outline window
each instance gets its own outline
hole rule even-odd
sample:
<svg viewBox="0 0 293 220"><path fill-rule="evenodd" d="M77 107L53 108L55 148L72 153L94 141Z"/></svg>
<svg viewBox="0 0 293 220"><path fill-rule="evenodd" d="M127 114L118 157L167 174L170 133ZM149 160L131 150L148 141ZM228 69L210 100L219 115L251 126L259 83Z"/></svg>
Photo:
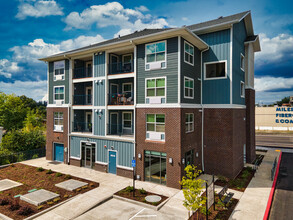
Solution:
<svg viewBox="0 0 293 220"><path fill-rule="evenodd" d="M163 114L147 114L146 131L147 129L147 139L154 140L165 140L165 115Z"/></svg>
<svg viewBox="0 0 293 220"><path fill-rule="evenodd" d="M166 167L167 163L166 158L166 153L164 153L153 151L145 151L144 154L144 167L145 177L145 181L148 181L160 184L166 185L167 176L166 171Z"/></svg>
<svg viewBox="0 0 293 220"><path fill-rule="evenodd" d="M166 41L161 41L163 42L158 42L146 45L146 70L154 69L165 68L166 66Z"/></svg>
<svg viewBox="0 0 293 220"><path fill-rule="evenodd" d="M146 79L146 97L155 97L153 96L161 97L165 97L165 78L155 78L151 79Z"/></svg>
<svg viewBox="0 0 293 220"><path fill-rule="evenodd" d="M123 55L122 58L123 65L126 64L131 64L132 62L132 54L126 54L128 55Z"/></svg>
<svg viewBox="0 0 293 220"><path fill-rule="evenodd" d="M126 94L127 96L131 96L132 90L132 83L123 83L122 88L122 92Z"/></svg>
<svg viewBox="0 0 293 220"><path fill-rule="evenodd" d="M185 129L186 133L191 132L195 131L194 130L194 114L192 113L186 113L185 116Z"/></svg>
<svg viewBox="0 0 293 220"><path fill-rule="evenodd" d="M57 80L63 80L65 79L64 75L65 71L65 61L63 60L64 61L60 61L54 62L54 78L55 82Z"/></svg>
<svg viewBox="0 0 293 220"><path fill-rule="evenodd" d="M64 103L64 86L57 86L59 87L54 87L54 100L57 101L62 101L61 105L62 104Z"/></svg>
<svg viewBox="0 0 293 220"><path fill-rule="evenodd" d="M226 76L226 61L219 61L221 62L217 62L205 63L205 78L208 79L221 78L225 78Z"/></svg>
<svg viewBox="0 0 293 220"><path fill-rule="evenodd" d="M193 65L194 65L194 47L192 45L185 41L184 44L184 60L185 62L190 64Z"/></svg>
<svg viewBox="0 0 293 220"><path fill-rule="evenodd" d="M132 127L132 113L130 112L123 112L123 128L126 129L131 129Z"/></svg>
<svg viewBox="0 0 293 220"><path fill-rule="evenodd" d="M242 98L245 98L245 86L244 82L241 81L240 84L240 94Z"/></svg>
<svg viewBox="0 0 293 220"><path fill-rule="evenodd" d="M63 131L63 112L54 112L54 131Z"/></svg>
<svg viewBox="0 0 293 220"><path fill-rule="evenodd" d="M246 71L244 70L245 66L245 58L243 54L241 54L240 61L240 68L242 71Z"/></svg>
<svg viewBox="0 0 293 220"><path fill-rule="evenodd" d="M190 78L186 77L184 77L184 98L193 98L194 96L194 80Z"/></svg>

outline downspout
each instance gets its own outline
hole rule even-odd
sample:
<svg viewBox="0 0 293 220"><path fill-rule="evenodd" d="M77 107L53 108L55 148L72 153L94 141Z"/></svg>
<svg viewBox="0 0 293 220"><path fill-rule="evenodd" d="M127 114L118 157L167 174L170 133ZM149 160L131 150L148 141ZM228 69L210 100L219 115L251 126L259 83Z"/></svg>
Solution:
<svg viewBox="0 0 293 220"><path fill-rule="evenodd" d="M201 139L202 151L202 172L204 173L204 144L204 113L203 96L203 76L202 65L203 67L202 56L203 52L207 51L208 49L209 51L209 47L207 48L206 49L201 51L201 79L200 77L201 83L201 108L203 108L199 111L202 113L202 133L201 131L202 135Z"/></svg>
<svg viewBox="0 0 293 220"><path fill-rule="evenodd" d="M67 150L67 163L69 166L69 159L70 155L69 151L70 141L70 137L69 139L70 135L70 108L71 104L70 102L71 98L70 100L72 90L70 89L70 85L72 85L71 78L72 74L70 74L71 70L72 72L71 58L70 58L66 55L64 55L64 58L69 60L70 64L69 62L69 80L68 79L69 85L69 95L68 116L68 132L67 136L68 134Z"/></svg>

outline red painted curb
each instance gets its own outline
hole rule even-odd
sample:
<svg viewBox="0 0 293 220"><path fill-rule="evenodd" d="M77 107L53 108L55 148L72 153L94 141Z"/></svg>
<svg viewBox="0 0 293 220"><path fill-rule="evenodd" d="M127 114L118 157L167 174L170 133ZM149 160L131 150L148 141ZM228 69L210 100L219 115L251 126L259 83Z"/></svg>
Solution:
<svg viewBox="0 0 293 220"><path fill-rule="evenodd" d="M269 198L266 209L263 220L267 220L268 219L271 206L273 198L273 197L275 190L277 179L279 171L280 164L281 160L282 152L280 152L280 154L277 167L276 170L273 183L270 193Z"/></svg>

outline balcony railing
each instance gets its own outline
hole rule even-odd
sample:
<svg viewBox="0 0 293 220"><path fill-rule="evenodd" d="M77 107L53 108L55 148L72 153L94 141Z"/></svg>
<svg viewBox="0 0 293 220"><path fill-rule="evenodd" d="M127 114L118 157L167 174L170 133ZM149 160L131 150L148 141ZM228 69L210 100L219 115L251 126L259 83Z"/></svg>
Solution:
<svg viewBox="0 0 293 220"><path fill-rule="evenodd" d="M92 123L80 122L73 122L72 125L72 132L78 132L91 133L92 131Z"/></svg>
<svg viewBox="0 0 293 220"><path fill-rule="evenodd" d="M133 62L123 63L124 62L120 62L116 63L113 63L109 64L109 74L113 74L126 73L130 73L134 71L134 70L133 66L134 68Z"/></svg>
<svg viewBox="0 0 293 220"><path fill-rule="evenodd" d="M108 130L107 134L109 135L122 136L133 136L134 132L133 131L134 129L132 124L128 122L129 123L121 124L107 124Z"/></svg>
<svg viewBox="0 0 293 220"><path fill-rule="evenodd" d="M110 93L109 96L109 100L108 104L111 105L133 105L134 103L134 93L132 92L126 92L122 93Z"/></svg>
<svg viewBox="0 0 293 220"><path fill-rule="evenodd" d="M74 68L73 71L73 79L77 79L82 78L92 77L93 76L92 73L92 67L83 67L79 68Z"/></svg>
<svg viewBox="0 0 293 220"><path fill-rule="evenodd" d="M73 105L92 105L92 95L73 95Z"/></svg>

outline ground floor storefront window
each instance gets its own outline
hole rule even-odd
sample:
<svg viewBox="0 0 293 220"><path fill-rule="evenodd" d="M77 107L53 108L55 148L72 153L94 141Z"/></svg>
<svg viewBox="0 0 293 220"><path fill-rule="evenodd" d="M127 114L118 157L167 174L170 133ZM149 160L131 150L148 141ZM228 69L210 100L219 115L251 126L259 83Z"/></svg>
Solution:
<svg viewBox="0 0 293 220"><path fill-rule="evenodd" d="M153 151L145 151L144 165L145 173L145 181L148 181L161 184L166 185L166 181L167 177L166 172L166 153L157 152Z"/></svg>

